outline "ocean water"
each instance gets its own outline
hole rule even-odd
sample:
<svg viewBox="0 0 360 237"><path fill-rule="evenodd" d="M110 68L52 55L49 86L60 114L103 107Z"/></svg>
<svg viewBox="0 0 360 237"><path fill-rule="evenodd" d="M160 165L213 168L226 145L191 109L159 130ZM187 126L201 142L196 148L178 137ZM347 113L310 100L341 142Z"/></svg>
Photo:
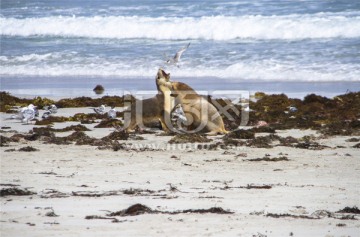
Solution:
<svg viewBox="0 0 360 237"><path fill-rule="evenodd" d="M330 92L334 94L360 90L360 1L348 0L304 0L300 1L252 0L239 1L191 0L138 0L117 1L113 0L66 0L62 1L48 0L2 0L0 18L1 45L0 64L1 89L20 94L58 95L88 94L94 85L103 83L111 87L109 91L116 93L116 89L154 89L153 80L158 68L162 67L171 73L173 80L183 80L196 85L203 89L249 89L255 91L283 92L287 93ZM183 55L179 67L165 64L165 55L171 56L188 43L192 43Z"/></svg>

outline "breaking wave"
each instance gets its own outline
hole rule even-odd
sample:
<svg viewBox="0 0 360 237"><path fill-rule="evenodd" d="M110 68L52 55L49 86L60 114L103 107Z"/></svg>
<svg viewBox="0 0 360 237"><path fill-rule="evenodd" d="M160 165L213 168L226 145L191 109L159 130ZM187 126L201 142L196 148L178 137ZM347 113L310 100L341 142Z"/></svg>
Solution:
<svg viewBox="0 0 360 237"><path fill-rule="evenodd" d="M236 16L230 16L190 17L179 18L175 17L158 17L122 16L68 17L56 16L37 18L26 18L24 19L0 17L0 25L1 35L16 36L46 36L69 37L110 38L121 39L144 38L148 39L171 40L197 39L214 40L251 39L275 39L294 40L328 38L340 37L341 38L351 38L360 37L360 16L357 14L339 15L327 13L319 13L310 15L264 16L258 15Z"/></svg>
<svg viewBox="0 0 360 237"><path fill-rule="evenodd" d="M185 64L178 68L174 66L165 69L171 71L172 77L214 77L238 80L255 80L278 81L360 81L360 67L356 64L349 64L321 63L314 65L301 65L294 63L270 60L261 60L250 62L237 62L227 66L211 65L191 65L191 63ZM59 53L51 54L32 54L12 57L0 56L0 75L9 76L85 76L116 77L120 78L135 77L142 77L153 78L154 74L160 66L160 61L142 65L134 64L130 62L123 62L115 60L111 61L105 58L95 58L91 59L80 57L75 54L71 57L67 57Z"/></svg>

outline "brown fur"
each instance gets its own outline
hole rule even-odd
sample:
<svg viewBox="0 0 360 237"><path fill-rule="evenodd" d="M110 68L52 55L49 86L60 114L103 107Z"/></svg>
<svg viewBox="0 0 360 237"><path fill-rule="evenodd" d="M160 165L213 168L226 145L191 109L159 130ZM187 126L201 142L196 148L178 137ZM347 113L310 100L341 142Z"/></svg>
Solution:
<svg viewBox="0 0 360 237"><path fill-rule="evenodd" d="M152 123L160 121L161 124L164 131L169 131L167 124L164 118L166 112L172 110L168 107L170 99L170 92L169 85L171 85L170 80L170 75L161 69L159 69L156 78L156 85L158 90L158 94L151 98L140 101L133 102L130 108L130 114L125 115L125 123L126 131L129 132L133 130L137 126L135 125L140 125ZM142 104L142 112L136 110L136 109L139 104ZM166 102L164 102L166 97Z"/></svg>
<svg viewBox="0 0 360 237"><path fill-rule="evenodd" d="M189 131L196 130L201 127L202 127L198 132L205 132L209 134L209 135L224 134L228 133L224 127L224 123L217 109L211 104L203 97L197 94L194 89L184 83L178 82L172 82L172 96L175 96L177 101L181 104L186 117L189 124L187 124Z"/></svg>

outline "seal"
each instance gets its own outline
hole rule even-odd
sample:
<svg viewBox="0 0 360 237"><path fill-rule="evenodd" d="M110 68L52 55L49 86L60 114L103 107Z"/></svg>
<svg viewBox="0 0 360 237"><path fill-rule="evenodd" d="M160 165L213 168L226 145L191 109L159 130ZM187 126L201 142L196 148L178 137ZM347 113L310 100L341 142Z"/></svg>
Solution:
<svg viewBox="0 0 360 237"><path fill-rule="evenodd" d="M196 91L188 85L184 83L180 82L171 82L171 96L176 98L175 100L175 104L180 103L183 109L186 118L187 132L191 133L198 132L202 132L208 135L226 134L228 132L225 128L223 120L215 106L210 103L203 97L196 93Z"/></svg>
<svg viewBox="0 0 360 237"><path fill-rule="evenodd" d="M174 99L170 97L171 89L170 74L167 74L163 69L159 69L155 78L157 88L158 92L155 96L148 99L140 100L136 100L132 102L129 110L124 111L124 120L125 122L124 127L126 132L132 132L136 126L144 126L144 124L156 123L160 121L162 128L165 132L169 132L168 124L170 124L164 120L170 116L174 103Z"/></svg>

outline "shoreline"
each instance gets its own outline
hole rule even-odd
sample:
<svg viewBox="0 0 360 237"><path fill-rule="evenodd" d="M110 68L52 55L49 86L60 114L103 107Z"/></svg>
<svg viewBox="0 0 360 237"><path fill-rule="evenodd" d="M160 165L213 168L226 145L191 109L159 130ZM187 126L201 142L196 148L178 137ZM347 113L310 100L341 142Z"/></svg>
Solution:
<svg viewBox="0 0 360 237"><path fill-rule="evenodd" d="M118 95L124 92L134 92L142 90L151 91L156 91L156 86L152 77L144 78L127 78L105 77L10 77L0 77L1 91L6 91L15 96L29 98L37 96L45 97L52 99L70 98L83 96L99 98L92 90L96 85L100 84L104 86L105 90L104 94L99 96L110 95L108 96ZM180 78L174 77L173 81L181 81L188 84L198 91L208 91L239 90L253 94L256 92L263 92L267 94L279 94L284 93L290 98L297 98L302 99L307 95L313 93L330 98L351 91L355 88L360 88L360 81L329 81L325 82L317 81L261 81L241 80L206 77L207 78Z"/></svg>

